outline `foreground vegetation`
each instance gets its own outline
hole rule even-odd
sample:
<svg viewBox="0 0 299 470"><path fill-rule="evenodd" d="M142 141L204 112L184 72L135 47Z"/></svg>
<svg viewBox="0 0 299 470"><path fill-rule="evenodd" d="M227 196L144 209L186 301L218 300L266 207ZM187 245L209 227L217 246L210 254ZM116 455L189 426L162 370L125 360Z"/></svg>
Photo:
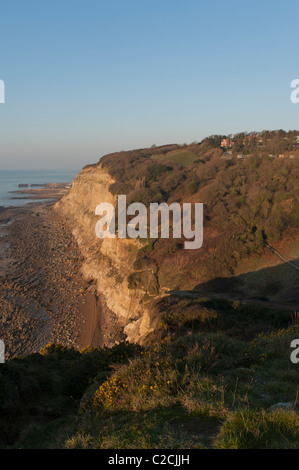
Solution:
<svg viewBox="0 0 299 470"><path fill-rule="evenodd" d="M154 307L159 315L159 326L143 346L122 344L111 349L88 348L80 352L58 345L50 344L39 353L23 358L12 358L0 368L0 440L2 448L209 448L299 448L299 418L297 404L299 384L299 368L290 361L290 342L299 335L299 328L292 312L208 298L186 298L166 297L157 302Z"/></svg>

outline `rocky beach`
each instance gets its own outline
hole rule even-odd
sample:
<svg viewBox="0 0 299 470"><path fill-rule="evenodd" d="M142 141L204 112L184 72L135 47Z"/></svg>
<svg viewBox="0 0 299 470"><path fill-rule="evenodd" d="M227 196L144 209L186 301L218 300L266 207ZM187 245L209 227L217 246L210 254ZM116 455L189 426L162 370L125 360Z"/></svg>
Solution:
<svg viewBox="0 0 299 470"><path fill-rule="evenodd" d="M64 220L53 210L53 205L67 191L52 187L48 189L30 189L31 197L38 199L45 199L43 191L47 191L51 202L33 203L18 207L0 208L0 306L1 310L0 321L1 338L5 344L7 357L25 355L36 352L51 342L57 343L81 349L87 346L112 346L118 340L119 334L115 318L101 306L101 299L97 296L95 284L83 281L80 270L82 259L76 243Z"/></svg>

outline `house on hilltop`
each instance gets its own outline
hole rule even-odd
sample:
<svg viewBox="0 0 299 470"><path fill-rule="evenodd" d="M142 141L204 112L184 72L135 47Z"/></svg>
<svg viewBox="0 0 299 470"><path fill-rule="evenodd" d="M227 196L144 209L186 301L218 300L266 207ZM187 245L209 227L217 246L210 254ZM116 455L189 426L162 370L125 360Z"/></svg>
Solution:
<svg viewBox="0 0 299 470"><path fill-rule="evenodd" d="M229 138L226 138L222 139L221 143L221 147L227 148L231 148L234 144L233 140L232 140Z"/></svg>

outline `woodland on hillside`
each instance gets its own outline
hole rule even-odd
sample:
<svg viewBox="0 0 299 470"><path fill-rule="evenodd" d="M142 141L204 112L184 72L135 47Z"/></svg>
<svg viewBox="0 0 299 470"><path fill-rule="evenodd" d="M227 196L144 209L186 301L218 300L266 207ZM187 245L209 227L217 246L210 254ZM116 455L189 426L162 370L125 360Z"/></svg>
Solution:
<svg viewBox="0 0 299 470"><path fill-rule="evenodd" d="M183 240L145 240L136 265L136 274L131 275L129 282L132 287L146 287L149 293L157 294L160 287L181 288L191 288L198 283L207 281L220 276L233 276L239 262L245 257L262 254L265 249L265 242L270 244L282 240L286 237L295 238L299 227L299 159L294 149L292 157L274 158L268 155L269 150L278 152L295 144L297 134L293 132L286 133L282 131L272 132L265 131L258 136L264 142L262 147L255 137L251 139L252 153L241 159L233 155L230 159L222 157L225 153L219 146L222 136L213 136L188 146L172 146L156 147L108 155L100 161L115 180L109 189L115 194L127 194L127 204L134 202L141 202L148 206L152 202L180 202L200 202L204 204L204 243L202 248L193 253L183 249ZM179 151L183 163L185 152L192 152L195 158L192 164L187 166L171 160L175 151L176 158ZM237 145L246 138L245 134L239 134L233 138ZM169 270L170 257L174 266L179 262L180 269Z"/></svg>

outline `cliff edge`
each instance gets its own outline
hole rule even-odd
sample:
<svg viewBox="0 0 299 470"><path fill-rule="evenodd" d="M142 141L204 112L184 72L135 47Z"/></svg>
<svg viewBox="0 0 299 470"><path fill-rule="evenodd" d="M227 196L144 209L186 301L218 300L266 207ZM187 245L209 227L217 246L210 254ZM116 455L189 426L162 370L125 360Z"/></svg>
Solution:
<svg viewBox="0 0 299 470"><path fill-rule="evenodd" d="M133 266L138 252L142 245L139 241L130 239L107 239L101 240L96 237L95 228L98 218L95 214L96 207L99 203L104 202L115 204L117 198L109 190L110 185L115 182L101 164L86 167L77 175L69 192L54 206L56 211L66 220L78 245L84 260L81 269L81 274L84 280L88 282L92 281L96 283L97 294L101 299L101 304L115 314L129 342L140 342L153 328L148 310L142 302L145 292L141 289L128 289L128 277L133 271Z"/></svg>

